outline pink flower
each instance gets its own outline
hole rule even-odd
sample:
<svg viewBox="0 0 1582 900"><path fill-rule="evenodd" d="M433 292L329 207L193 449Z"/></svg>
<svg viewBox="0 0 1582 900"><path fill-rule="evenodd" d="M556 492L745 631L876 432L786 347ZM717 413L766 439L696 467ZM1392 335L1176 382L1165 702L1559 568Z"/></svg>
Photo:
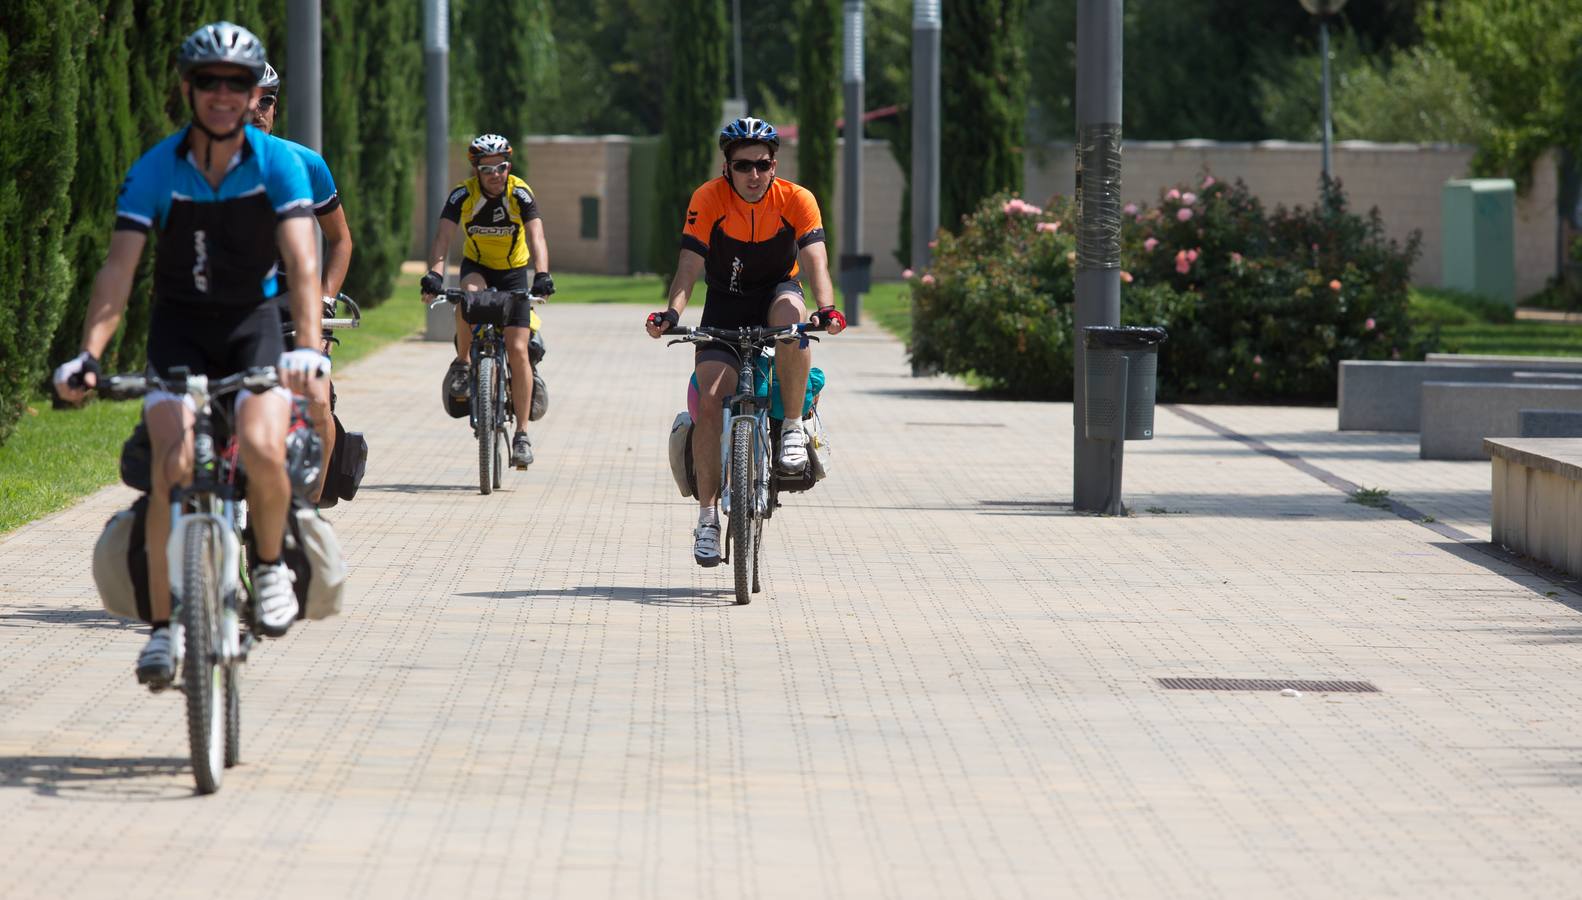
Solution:
<svg viewBox="0 0 1582 900"><path fill-rule="evenodd" d="M1023 203L1018 199L1014 198L1002 205L1002 211L1007 215L1011 215L1020 211L1020 207Z"/></svg>
<svg viewBox="0 0 1582 900"><path fill-rule="evenodd" d="M1198 198L1196 194L1191 192L1185 192L1181 198L1182 202L1187 205L1191 205L1195 203Z"/></svg>
<svg viewBox="0 0 1582 900"><path fill-rule="evenodd" d="M914 276L914 270L910 268L905 268L901 274L903 280L911 280Z"/></svg>
<svg viewBox="0 0 1582 900"><path fill-rule="evenodd" d="M1133 277L1127 270L1121 270L1119 274L1121 282L1130 284L1134 281Z"/></svg>
<svg viewBox="0 0 1582 900"><path fill-rule="evenodd" d="M1036 226L1036 231L1042 233L1053 233L1057 232L1060 226L1060 222L1039 222Z"/></svg>
<svg viewBox="0 0 1582 900"><path fill-rule="evenodd" d="M1188 258L1186 250L1181 250L1176 254L1175 261L1175 268L1178 273L1184 275L1188 273L1191 267L1191 262Z"/></svg>
<svg viewBox="0 0 1582 900"><path fill-rule="evenodd" d="M1329 284L1331 290L1339 292L1342 288L1342 283L1337 279L1333 279Z"/></svg>
<svg viewBox="0 0 1582 900"><path fill-rule="evenodd" d="M1172 188L1166 193L1165 198L1168 200L1180 200L1182 195L1178 189Z"/></svg>
<svg viewBox="0 0 1582 900"><path fill-rule="evenodd" d="M1151 252L1158 246L1159 242L1155 237L1148 237L1143 243L1146 252Z"/></svg>
<svg viewBox="0 0 1582 900"><path fill-rule="evenodd" d="M931 286L936 283L935 277L930 273L923 275L921 279L922 284Z"/></svg>
<svg viewBox="0 0 1582 900"><path fill-rule="evenodd" d="M1139 209L1137 203L1128 203L1123 208L1123 212L1128 215L1136 215Z"/></svg>
<svg viewBox="0 0 1582 900"><path fill-rule="evenodd" d="M1183 207L1177 211L1177 219L1182 222L1189 221L1193 216L1193 212L1191 208L1187 207Z"/></svg>
<svg viewBox="0 0 1582 900"><path fill-rule="evenodd" d="M1201 252L1197 249L1190 249L1186 251L1186 257L1189 262L1195 262Z"/></svg>
<svg viewBox="0 0 1582 900"><path fill-rule="evenodd" d="M1255 371L1252 376L1255 381L1261 380L1261 372Z"/></svg>
<svg viewBox="0 0 1582 900"><path fill-rule="evenodd" d="M1233 265L1238 266L1242 265L1244 258L1239 252L1233 252L1230 254L1230 258Z"/></svg>
<svg viewBox="0 0 1582 900"><path fill-rule="evenodd" d="M1261 366L1263 362L1261 355L1255 355L1252 361L1254 365Z"/></svg>
<svg viewBox="0 0 1582 900"><path fill-rule="evenodd" d="M1216 179L1211 175L1206 175L1201 186L1206 189L1212 186L1216 183Z"/></svg>
<svg viewBox="0 0 1582 900"><path fill-rule="evenodd" d="M938 242L936 238L935 240L931 240L927 242L927 246L932 249L937 247Z"/></svg>
<svg viewBox="0 0 1582 900"><path fill-rule="evenodd" d="M1370 317L1365 320L1364 327L1365 331L1371 331L1375 329L1376 325L1375 318Z"/></svg>

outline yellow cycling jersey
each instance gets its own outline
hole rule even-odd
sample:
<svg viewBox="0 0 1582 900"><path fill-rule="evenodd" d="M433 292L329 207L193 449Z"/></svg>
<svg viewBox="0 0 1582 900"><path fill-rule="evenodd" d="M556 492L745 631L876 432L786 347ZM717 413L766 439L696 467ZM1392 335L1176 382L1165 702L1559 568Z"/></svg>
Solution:
<svg viewBox="0 0 1582 900"><path fill-rule="evenodd" d="M474 176L456 187L449 196L440 217L459 223L464 233L464 257L490 269L513 269L527 266L531 256L525 233L526 222L541 218L532 191L524 180L509 174L504 192L497 197L490 197L482 190L478 177Z"/></svg>

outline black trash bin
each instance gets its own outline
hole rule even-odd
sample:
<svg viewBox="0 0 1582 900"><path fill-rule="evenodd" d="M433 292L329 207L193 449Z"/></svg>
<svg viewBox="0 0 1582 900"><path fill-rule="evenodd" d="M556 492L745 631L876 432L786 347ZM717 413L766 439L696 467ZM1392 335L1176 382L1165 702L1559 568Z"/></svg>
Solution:
<svg viewBox="0 0 1582 900"><path fill-rule="evenodd" d="M1153 438L1154 412L1157 378L1158 345L1167 338L1165 329L1158 327L1130 326L1089 326L1084 328L1085 366L1085 432L1089 440L1145 440Z"/></svg>

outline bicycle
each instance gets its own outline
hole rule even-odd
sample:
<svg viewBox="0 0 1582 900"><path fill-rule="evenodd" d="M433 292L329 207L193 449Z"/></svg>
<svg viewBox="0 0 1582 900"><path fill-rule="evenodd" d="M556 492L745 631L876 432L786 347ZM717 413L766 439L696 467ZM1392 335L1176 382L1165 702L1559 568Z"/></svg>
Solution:
<svg viewBox="0 0 1582 900"><path fill-rule="evenodd" d="M213 381L178 366L167 379L152 373L113 375L101 382L97 393L110 399L134 399L158 390L191 397L195 405L193 477L190 484L171 488L171 526L167 546L173 618L184 632L175 649L180 654L179 679L172 686L186 695L190 753L199 794L210 794L221 788L224 770L238 763L240 752L239 667L257 641L248 570L244 557L247 537L244 530L243 487L234 438L223 451L216 451L213 419L214 401L244 389L257 393L280 385L274 367L257 367Z"/></svg>
<svg viewBox="0 0 1582 900"><path fill-rule="evenodd" d="M752 594L761 592L760 557L763 526L780 505L779 496L782 482L789 477L803 482L805 475L785 476L770 463L779 436L770 427L770 410L776 386L771 366L766 395L760 397L755 389L759 358L771 344L795 339L805 348L806 342L820 340L807 332L819 330L804 322L789 325L730 328L673 326L664 333L677 338L668 343L712 343L735 349L740 361L737 390L724 400L724 420L721 436L721 483L719 495L727 522L721 556L733 563L736 605L749 604Z"/></svg>
<svg viewBox="0 0 1582 900"><path fill-rule="evenodd" d="M511 372L506 350L504 331L510 305L524 299L534 306L542 305L546 300L527 291L471 291L446 288L429 306L434 309L441 303L449 302L461 305L463 317L472 327L473 339L470 347L469 392L469 420L478 442L480 492L486 496L502 485L501 473L504 466L504 447L508 446L515 418L511 397Z"/></svg>

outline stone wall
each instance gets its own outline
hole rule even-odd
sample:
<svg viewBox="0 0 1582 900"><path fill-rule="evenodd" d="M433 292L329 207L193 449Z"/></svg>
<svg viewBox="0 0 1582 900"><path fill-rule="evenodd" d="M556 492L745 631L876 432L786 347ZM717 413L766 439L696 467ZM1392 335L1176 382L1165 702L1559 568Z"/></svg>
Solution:
<svg viewBox="0 0 1582 900"><path fill-rule="evenodd" d="M533 185L543 212L553 269L623 275L631 270L628 163L633 139L623 136L531 137L518 152L526 155L528 182ZM1438 285L1441 273L1440 235L1440 189L1446 180L1467 175L1472 147L1341 141L1333 147L1333 167L1356 211L1378 207L1391 236L1403 240L1415 229L1423 233L1422 254L1413 273L1418 284ZM1123 199L1152 205L1170 184L1198 182L1206 171L1220 179L1242 179L1266 205L1310 205L1316 200L1321 151L1319 145L1284 142L1235 143L1191 140L1126 142L1123 149ZM874 278L898 279L902 266L895 259L904 186L901 170L885 142L869 140L864 145L864 251L874 256ZM1555 214L1558 180L1554 157L1541 160L1529 192L1516 200L1516 264L1518 297L1538 291L1556 267ZM1035 203L1073 190L1074 156L1069 143L1028 148L1024 196ZM598 237L582 238L581 198L599 197ZM427 213L420 199L414 212L413 257L422 257ZM826 222L838 232L841 188L838 180L835 198L820 198ZM795 144L781 150L781 176L794 180L797 174ZM451 154L454 182L465 176L465 145L458 145ZM419 198L424 175L418 172Z"/></svg>

